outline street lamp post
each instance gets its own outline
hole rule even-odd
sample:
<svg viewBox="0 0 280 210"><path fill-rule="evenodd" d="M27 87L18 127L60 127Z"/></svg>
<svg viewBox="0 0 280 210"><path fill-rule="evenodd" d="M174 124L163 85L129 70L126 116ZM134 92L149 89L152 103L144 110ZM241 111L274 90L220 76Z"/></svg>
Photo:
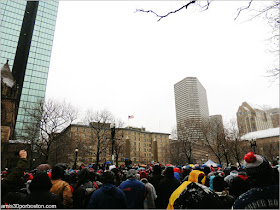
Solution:
<svg viewBox="0 0 280 210"><path fill-rule="evenodd" d="M78 152L78 148L76 148L75 151L75 159L73 169L76 170L77 158Z"/></svg>
<svg viewBox="0 0 280 210"><path fill-rule="evenodd" d="M250 142L250 144L254 151L254 153L256 153L255 148L257 147L256 140L257 139L252 139Z"/></svg>
<svg viewBox="0 0 280 210"><path fill-rule="evenodd" d="M115 138L114 140L115 136L115 123L114 122L110 124L111 131L111 135L112 147L112 164L114 164L114 144Z"/></svg>
<svg viewBox="0 0 280 210"><path fill-rule="evenodd" d="M206 154L207 162L208 160L208 154Z"/></svg>

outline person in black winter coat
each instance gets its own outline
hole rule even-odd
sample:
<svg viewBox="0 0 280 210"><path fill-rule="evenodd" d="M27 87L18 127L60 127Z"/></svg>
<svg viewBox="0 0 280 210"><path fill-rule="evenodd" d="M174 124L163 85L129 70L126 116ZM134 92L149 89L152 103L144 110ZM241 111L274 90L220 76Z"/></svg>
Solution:
<svg viewBox="0 0 280 210"><path fill-rule="evenodd" d="M237 176L233 178L231 185L229 187L229 191L230 195L232 195L235 199L239 197L242 194L248 191L251 187L250 179L248 179L248 176L242 172L238 172L238 174Z"/></svg>
<svg viewBox="0 0 280 210"><path fill-rule="evenodd" d="M276 180L273 178L275 175L268 161L263 157L259 155L255 155L251 152L246 154L244 158L246 162L245 165L247 174L251 180L252 188L248 191L240 196L236 200L233 205L233 209L241 209L239 208L246 209L259 209L257 208L266 209L279 209L279 183L274 181Z"/></svg>
<svg viewBox="0 0 280 210"><path fill-rule="evenodd" d="M13 169L1 182L1 204L8 203L15 203L14 200L17 199L22 198L20 197L25 196L18 192L20 188L24 187L24 182L23 180L24 172L29 166L29 164L27 160L27 153L25 150L21 150L19 153L20 158L17 164L16 168Z"/></svg>
<svg viewBox="0 0 280 210"><path fill-rule="evenodd" d="M157 195L158 193L159 182L165 177L163 175L162 177L161 171L161 167L159 165L155 165L153 168L152 174L148 179L149 182L154 186L156 193Z"/></svg>
<svg viewBox="0 0 280 210"><path fill-rule="evenodd" d="M159 184L158 189L156 203L156 208L159 209L166 209L168 205L171 194L180 186L180 182L174 177L174 174L173 167L167 167L164 172L164 179L161 180Z"/></svg>
<svg viewBox="0 0 280 210"><path fill-rule="evenodd" d="M33 179L30 184L29 189L31 193L29 194L24 198L20 199L18 203L20 204L24 204L35 205L35 204L42 205L53 205L53 208L57 208L59 209L63 208L63 204L58 195L54 194L49 191L51 189L52 185L52 184L46 172L37 171L33 178Z"/></svg>
<svg viewBox="0 0 280 210"><path fill-rule="evenodd" d="M222 204L223 209L231 209L232 206L235 200L235 198L233 196L229 195L227 191L225 190L226 184L224 180L224 177L220 176L221 175L216 175L213 180L213 191L218 195L220 200Z"/></svg>
<svg viewBox="0 0 280 210"><path fill-rule="evenodd" d="M75 209L79 209L86 208L87 206L92 193L96 190L97 190L98 187L94 186L93 182L89 180L90 170L87 168L83 168L78 174L78 182L76 186L74 187L73 198L73 206Z"/></svg>

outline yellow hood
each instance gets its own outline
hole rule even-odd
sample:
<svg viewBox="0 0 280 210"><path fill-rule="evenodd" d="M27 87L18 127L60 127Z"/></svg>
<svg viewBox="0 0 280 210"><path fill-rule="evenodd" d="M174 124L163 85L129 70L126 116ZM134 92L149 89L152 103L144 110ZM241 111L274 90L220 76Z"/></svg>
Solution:
<svg viewBox="0 0 280 210"><path fill-rule="evenodd" d="M198 178L200 174L204 174L202 175L204 176L201 182L202 186L203 184L204 186L206 179L205 173L199 170L194 170L190 172L188 180L190 182L197 182L198 184Z"/></svg>
<svg viewBox="0 0 280 210"><path fill-rule="evenodd" d="M203 186L205 183L206 177L204 172L197 170L193 170L189 175L188 181L183 182L172 194L169 199L169 203L167 207L167 209L174 209L174 207L173 206L175 201L186 187L191 183L193 182L197 182L198 184L198 178L200 174L202 174L204 175L204 179L203 177L202 182Z"/></svg>

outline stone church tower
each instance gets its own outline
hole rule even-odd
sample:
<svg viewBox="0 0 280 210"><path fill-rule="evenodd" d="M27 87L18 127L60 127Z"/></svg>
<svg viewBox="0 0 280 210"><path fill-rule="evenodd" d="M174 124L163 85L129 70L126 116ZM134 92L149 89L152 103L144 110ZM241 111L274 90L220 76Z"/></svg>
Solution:
<svg viewBox="0 0 280 210"><path fill-rule="evenodd" d="M17 94L17 86L10 69L7 60L7 63L2 66L1 71L1 144L5 142L7 142L13 138L14 130L15 126L16 112L16 107L15 103ZM3 149L3 147L0 148Z"/></svg>

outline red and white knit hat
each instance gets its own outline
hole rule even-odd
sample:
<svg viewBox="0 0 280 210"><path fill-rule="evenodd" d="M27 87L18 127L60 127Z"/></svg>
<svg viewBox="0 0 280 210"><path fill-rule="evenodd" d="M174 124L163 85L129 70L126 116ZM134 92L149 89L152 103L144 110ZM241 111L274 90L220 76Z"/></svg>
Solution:
<svg viewBox="0 0 280 210"><path fill-rule="evenodd" d="M246 172L248 176L260 175L261 174L265 173L270 172L271 168L271 167L268 161L263 157L262 156L253 154L253 152L249 152L244 156Z"/></svg>

